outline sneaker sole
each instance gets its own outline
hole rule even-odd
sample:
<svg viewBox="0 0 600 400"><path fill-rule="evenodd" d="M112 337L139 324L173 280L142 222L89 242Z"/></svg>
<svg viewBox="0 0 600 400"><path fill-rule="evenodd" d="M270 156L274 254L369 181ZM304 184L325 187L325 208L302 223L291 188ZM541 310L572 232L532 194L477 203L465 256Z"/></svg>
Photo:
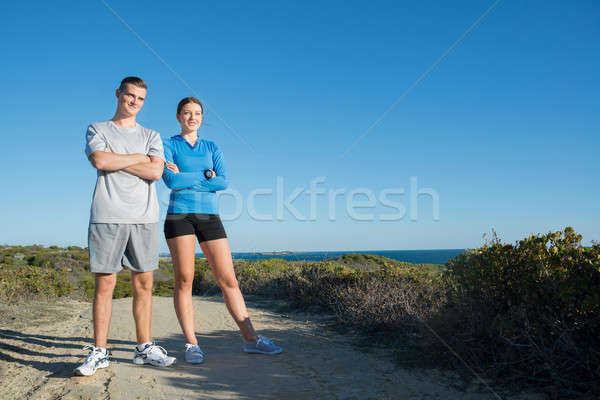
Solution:
<svg viewBox="0 0 600 400"><path fill-rule="evenodd" d="M172 359L174 360L167 364L165 364L161 363L154 360L150 360L139 358L135 358L134 356L133 360L133 364L140 365L149 364L153 366L162 367L166 367L170 366L176 362L176 359Z"/></svg>
<svg viewBox="0 0 600 400"><path fill-rule="evenodd" d="M193 364L200 364L204 362L203 358L202 360L186 360L188 359L184 360L188 363Z"/></svg>
<svg viewBox="0 0 600 400"><path fill-rule="evenodd" d="M95 368L97 369L88 374L84 373L80 368L76 368L73 372L74 375L77 376L91 376L99 369L107 368L109 366L109 362L108 361L104 363L102 363Z"/></svg>
<svg viewBox="0 0 600 400"><path fill-rule="evenodd" d="M281 349L272 351L273 352L267 352L256 349L243 349L244 352L252 354L257 354L274 355L282 353L282 351Z"/></svg>

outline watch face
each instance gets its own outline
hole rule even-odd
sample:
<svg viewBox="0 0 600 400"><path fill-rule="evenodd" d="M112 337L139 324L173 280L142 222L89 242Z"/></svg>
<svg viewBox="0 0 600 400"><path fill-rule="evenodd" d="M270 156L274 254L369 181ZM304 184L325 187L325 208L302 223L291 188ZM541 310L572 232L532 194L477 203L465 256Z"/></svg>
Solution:
<svg viewBox="0 0 600 400"><path fill-rule="evenodd" d="M210 170L206 170L204 173L204 174L207 179L211 179L214 175L214 173Z"/></svg>

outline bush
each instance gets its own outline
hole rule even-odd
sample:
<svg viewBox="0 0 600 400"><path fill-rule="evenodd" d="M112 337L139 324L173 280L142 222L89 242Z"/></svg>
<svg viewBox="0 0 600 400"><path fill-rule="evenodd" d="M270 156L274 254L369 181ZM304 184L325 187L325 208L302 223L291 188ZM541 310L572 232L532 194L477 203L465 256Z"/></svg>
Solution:
<svg viewBox="0 0 600 400"><path fill-rule="evenodd" d="M8 303L34 296L38 296L48 299L56 297L61 297L69 294L73 291L73 287L70 282L66 279L66 271L62 269L55 270L32 266L23 266L19 267L0 268L0 297Z"/></svg>
<svg viewBox="0 0 600 400"><path fill-rule="evenodd" d="M448 285L446 309L436 318L435 329L450 342L454 349L469 359L473 365L488 366L488 372L497 376L550 385L554 393L600 393L600 286L600 245L585 248L581 246L582 237L570 227L563 231L542 235L533 235L513 245L502 243L496 238L481 248L461 254L448 263L445 278Z"/></svg>
<svg viewBox="0 0 600 400"><path fill-rule="evenodd" d="M398 332L414 332L418 327L417 318L426 318L441 307L443 300L440 295L442 281L437 268L435 274L418 265L399 262L378 256L352 255L335 260L322 262L289 262L279 259L272 259L256 261L236 261L235 268L241 290L246 294L266 295L286 299L292 308L318 310L337 314L338 322L370 332L384 330ZM217 294L219 290L206 260L197 260L193 288L194 294Z"/></svg>
<svg viewBox="0 0 600 400"><path fill-rule="evenodd" d="M212 272L207 260L198 258L195 261L195 271L192 289L194 295L209 295L219 293L219 290L213 277Z"/></svg>

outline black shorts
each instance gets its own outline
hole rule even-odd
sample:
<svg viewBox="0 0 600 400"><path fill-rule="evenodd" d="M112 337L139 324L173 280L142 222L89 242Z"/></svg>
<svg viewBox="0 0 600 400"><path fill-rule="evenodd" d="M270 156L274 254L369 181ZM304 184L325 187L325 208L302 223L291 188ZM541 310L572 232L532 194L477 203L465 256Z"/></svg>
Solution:
<svg viewBox="0 0 600 400"><path fill-rule="evenodd" d="M167 214L164 226L164 232L166 239L184 235L195 234L199 242L225 238L227 237L219 215L213 214L186 213L188 214Z"/></svg>

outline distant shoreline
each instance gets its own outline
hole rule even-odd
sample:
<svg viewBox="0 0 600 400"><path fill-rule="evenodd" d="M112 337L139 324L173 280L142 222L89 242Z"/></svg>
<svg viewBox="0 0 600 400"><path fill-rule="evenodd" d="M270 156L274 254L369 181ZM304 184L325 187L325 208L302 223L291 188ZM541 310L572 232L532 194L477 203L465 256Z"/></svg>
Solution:
<svg viewBox="0 0 600 400"><path fill-rule="evenodd" d="M261 255L285 255L298 254L300 253L289 251L277 251L273 252L257 252L254 254Z"/></svg>
<svg viewBox="0 0 600 400"><path fill-rule="evenodd" d="M416 264L444 264L459 254L464 252L467 249L439 249L435 250L394 250L372 251L306 251L302 252L286 251L262 252L233 252L232 256L234 260L248 260L252 261L276 258L280 258L289 261L323 261L340 257L347 254L363 254L381 256L393 259L399 261L408 262ZM170 253L161 253L160 256L170 258ZM204 258L203 253L197 253L195 257Z"/></svg>

